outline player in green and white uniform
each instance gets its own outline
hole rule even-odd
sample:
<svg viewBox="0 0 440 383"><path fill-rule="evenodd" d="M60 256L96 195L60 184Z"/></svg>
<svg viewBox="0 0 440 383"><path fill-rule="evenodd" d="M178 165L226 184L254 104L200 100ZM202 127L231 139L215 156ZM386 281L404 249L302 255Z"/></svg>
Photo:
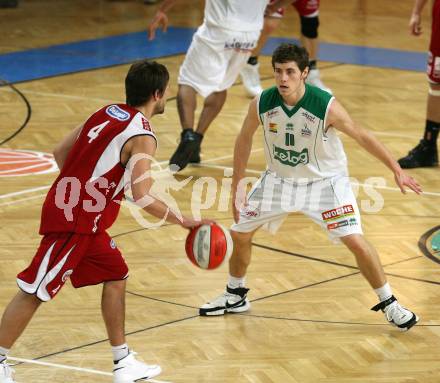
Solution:
<svg viewBox="0 0 440 383"><path fill-rule="evenodd" d="M200 308L200 315L222 315L228 312L242 312L250 308L245 285L245 274L251 258L252 236L263 225L274 233L290 211L301 211L328 232L331 239L343 242L355 256L359 268L378 296L380 302L373 309L383 311L387 320L401 330L406 331L418 322L418 316L401 306L393 295L376 251L363 237L359 210L348 178L347 161L342 144L336 133L337 130L348 135L381 161L394 173L396 182L403 193L407 187L420 194L421 188L414 179L405 174L386 148L369 132L355 124L340 103L331 94L305 83L308 72L308 55L304 49L291 44L281 44L272 55L276 86L268 89L252 101L241 131L236 140L234 155L233 191L235 224L230 228L234 243L234 249L229 264L230 275L225 293ZM264 141L267 168L246 198L243 182L252 144L253 135L261 124L263 125Z"/></svg>

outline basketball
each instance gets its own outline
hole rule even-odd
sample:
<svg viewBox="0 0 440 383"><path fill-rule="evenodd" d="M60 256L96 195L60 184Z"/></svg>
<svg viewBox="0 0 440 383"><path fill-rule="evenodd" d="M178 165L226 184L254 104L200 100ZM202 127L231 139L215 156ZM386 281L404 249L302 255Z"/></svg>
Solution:
<svg viewBox="0 0 440 383"><path fill-rule="evenodd" d="M188 235L186 241L185 249L188 257L193 264L203 269L214 269L220 266L226 257L231 255L233 246L232 239L228 230L217 224L212 224L210 225L202 225L192 229Z"/></svg>

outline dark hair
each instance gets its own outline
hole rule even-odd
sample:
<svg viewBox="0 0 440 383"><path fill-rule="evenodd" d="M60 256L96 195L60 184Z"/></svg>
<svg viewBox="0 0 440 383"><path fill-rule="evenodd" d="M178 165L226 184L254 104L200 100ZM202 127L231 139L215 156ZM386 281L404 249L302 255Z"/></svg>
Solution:
<svg viewBox="0 0 440 383"><path fill-rule="evenodd" d="M167 69L165 66L154 61L143 60L132 64L125 79L126 101L128 105L136 107L145 104L158 90L161 95L165 92L169 79L169 74Z"/></svg>
<svg viewBox="0 0 440 383"><path fill-rule="evenodd" d="M305 48L289 43L283 43L277 47L273 53L272 58L272 67L275 68L275 63L279 63L296 62L301 72L307 67L309 66L309 57L307 52Z"/></svg>

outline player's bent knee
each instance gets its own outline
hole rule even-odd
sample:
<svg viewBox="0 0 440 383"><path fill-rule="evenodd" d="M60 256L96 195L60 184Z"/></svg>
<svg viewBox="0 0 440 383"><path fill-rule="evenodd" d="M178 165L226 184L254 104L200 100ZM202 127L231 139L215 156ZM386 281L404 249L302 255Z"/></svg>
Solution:
<svg viewBox="0 0 440 383"><path fill-rule="evenodd" d="M232 230L230 231L234 244L235 245L240 245L249 244L251 243L254 232L239 232Z"/></svg>
<svg viewBox="0 0 440 383"><path fill-rule="evenodd" d="M306 37L309 38L313 39L318 37L319 18L318 16L314 17L307 17L301 16L301 34Z"/></svg>

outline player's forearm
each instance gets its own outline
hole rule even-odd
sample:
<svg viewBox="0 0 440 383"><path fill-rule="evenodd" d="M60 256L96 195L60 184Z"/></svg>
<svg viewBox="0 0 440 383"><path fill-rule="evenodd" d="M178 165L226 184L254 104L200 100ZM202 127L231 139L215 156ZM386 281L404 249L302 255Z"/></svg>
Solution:
<svg viewBox="0 0 440 383"><path fill-rule="evenodd" d="M246 169L252 146L252 137L247 137L240 133L236 140L234 151L233 172L232 185L235 190L237 186L242 178L244 178Z"/></svg>
<svg viewBox="0 0 440 383"><path fill-rule="evenodd" d="M165 221L170 223L182 225L186 217L181 216L180 219L177 214L167 205L161 201L154 197L148 194L143 197L139 199L135 199L135 203L143 209L144 211L153 216L160 219L165 219Z"/></svg>
<svg viewBox="0 0 440 383"><path fill-rule="evenodd" d="M372 133L364 129L357 139L358 143L371 154L377 158L383 163L392 171L395 173L401 169L399 165L390 152Z"/></svg>
<svg viewBox="0 0 440 383"><path fill-rule="evenodd" d="M412 13L418 15L420 15L422 11L428 0L415 0L413 9Z"/></svg>

